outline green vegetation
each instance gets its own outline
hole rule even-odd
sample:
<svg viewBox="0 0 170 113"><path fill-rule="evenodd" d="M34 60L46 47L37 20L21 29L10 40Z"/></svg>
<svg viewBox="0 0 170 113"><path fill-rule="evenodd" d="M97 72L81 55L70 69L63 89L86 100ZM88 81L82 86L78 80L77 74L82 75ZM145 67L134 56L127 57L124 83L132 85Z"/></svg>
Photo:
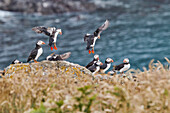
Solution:
<svg viewBox="0 0 170 113"><path fill-rule="evenodd" d="M144 68L143 73L139 70L130 70L125 74L129 76L134 75L138 77L135 82L132 78L130 81L127 77L123 78L117 77L120 75L115 75L110 79L105 80L93 79L89 76L85 76L74 77L67 74L62 73L62 75L58 76L58 73L54 73L48 76L46 76L39 74L36 75L32 74L28 76L21 75L22 73L12 77L13 78L4 78L4 77L0 79L0 112L5 113L74 113L79 112L92 113L96 112L111 113L140 113L144 112L153 113L166 113L170 112L170 71L168 65L164 66L158 60L155 64L153 59L149 65L149 69ZM168 64L170 61L167 58Z"/></svg>

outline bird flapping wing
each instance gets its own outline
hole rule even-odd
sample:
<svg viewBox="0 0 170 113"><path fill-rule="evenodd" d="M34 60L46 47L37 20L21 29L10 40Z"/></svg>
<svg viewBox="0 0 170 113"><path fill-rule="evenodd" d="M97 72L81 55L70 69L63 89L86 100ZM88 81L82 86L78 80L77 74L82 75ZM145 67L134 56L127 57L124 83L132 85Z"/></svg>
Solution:
<svg viewBox="0 0 170 113"><path fill-rule="evenodd" d="M71 53L72 52L68 52L66 53L65 53L61 55L60 56L62 60L68 59L70 57Z"/></svg>
<svg viewBox="0 0 170 113"><path fill-rule="evenodd" d="M99 27L95 32L96 32L100 35L102 31L107 29L109 25L109 21L107 19L104 24Z"/></svg>
<svg viewBox="0 0 170 113"><path fill-rule="evenodd" d="M56 28L54 27L49 27L47 28L47 32L49 32L52 36L56 30Z"/></svg>
<svg viewBox="0 0 170 113"><path fill-rule="evenodd" d="M31 29L37 33L43 33L48 36L50 36L51 35L49 31L51 31L47 29L50 29L43 26L37 26L39 27L34 27Z"/></svg>

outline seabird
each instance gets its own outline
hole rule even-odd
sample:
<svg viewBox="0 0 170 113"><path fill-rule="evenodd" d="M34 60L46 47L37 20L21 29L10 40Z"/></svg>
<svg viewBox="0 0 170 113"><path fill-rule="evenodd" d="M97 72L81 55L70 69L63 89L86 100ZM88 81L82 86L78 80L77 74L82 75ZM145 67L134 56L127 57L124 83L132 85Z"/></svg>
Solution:
<svg viewBox="0 0 170 113"><path fill-rule="evenodd" d="M23 62L18 61L20 60L15 59L11 64L21 64Z"/></svg>
<svg viewBox="0 0 170 113"><path fill-rule="evenodd" d="M65 53L61 55L60 55L53 53L45 58L47 59L45 60L52 61L65 60L69 58L71 54L71 52L66 52L68 53Z"/></svg>
<svg viewBox="0 0 170 113"><path fill-rule="evenodd" d="M102 61L101 63L98 59L98 61L96 61L93 65L88 68L92 73L93 75L99 71L100 69L100 65L102 65Z"/></svg>
<svg viewBox="0 0 170 113"><path fill-rule="evenodd" d="M100 66L100 72L103 73L104 73L110 68L111 64L113 61L111 58L106 58L105 63L104 64Z"/></svg>
<svg viewBox="0 0 170 113"><path fill-rule="evenodd" d="M39 40L36 44L36 45L35 49L32 50L28 58L27 62L32 61L30 60L34 60L34 62L37 62L37 60L41 55L43 53L43 49L42 49L41 45L45 44L43 41Z"/></svg>
<svg viewBox="0 0 170 113"><path fill-rule="evenodd" d="M109 25L109 21L107 19L104 24L97 29L93 34L86 34L84 37L84 42L87 42L87 46L86 49L90 51L89 52L89 54L94 53L94 47L97 39L100 39L100 35L102 31L107 29ZM90 50L91 48L92 50L91 52Z"/></svg>
<svg viewBox="0 0 170 113"><path fill-rule="evenodd" d="M129 59L127 58L126 57L123 61L123 63L116 66L112 66L115 68L111 71L107 73L109 74L113 74L117 71L118 71L122 74L125 72L123 71L127 71L130 67Z"/></svg>
<svg viewBox="0 0 170 113"><path fill-rule="evenodd" d="M88 68L94 64L95 62L99 60L99 55L95 54L97 55L94 55L94 59L85 67Z"/></svg>
<svg viewBox="0 0 170 113"><path fill-rule="evenodd" d="M54 44L54 49L57 50L56 43L58 34L62 35L62 33L61 29L57 29L54 27L49 27L47 28L43 26L37 26L39 27L35 27L31 29L37 33L43 33L48 36L49 36L49 44L48 44L51 48L51 52L53 49L53 47L52 47Z"/></svg>

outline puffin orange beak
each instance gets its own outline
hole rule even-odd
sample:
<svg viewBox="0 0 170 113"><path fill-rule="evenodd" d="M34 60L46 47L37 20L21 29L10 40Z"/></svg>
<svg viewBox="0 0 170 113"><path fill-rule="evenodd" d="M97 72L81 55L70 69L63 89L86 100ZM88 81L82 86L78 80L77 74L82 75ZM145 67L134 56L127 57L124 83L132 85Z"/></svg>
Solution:
<svg viewBox="0 0 170 113"><path fill-rule="evenodd" d="M112 59L111 62L114 62Z"/></svg>
<svg viewBox="0 0 170 113"><path fill-rule="evenodd" d="M96 59L99 60L99 58Z"/></svg>
<svg viewBox="0 0 170 113"><path fill-rule="evenodd" d="M61 35L62 35L62 32L58 33Z"/></svg>
<svg viewBox="0 0 170 113"><path fill-rule="evenodd" d="M45 44L43 41L42 44Z"/></svg>
<svg viewBox="0 0 170 113"><path fill-rule="evenodd" d="M124 63L126 63L126 60L123 60Z"/></svg>
<svg viewBox="0 0 170 113"><path fill-rule="evenodd" d="M100 39L100 36L98 36L98 39Z"/></svg>
<svg viewBox="0 0 170 113"><path fill-rule="evenodd" d="M103 65L103 63L100 63L100 65Z"/></svg>

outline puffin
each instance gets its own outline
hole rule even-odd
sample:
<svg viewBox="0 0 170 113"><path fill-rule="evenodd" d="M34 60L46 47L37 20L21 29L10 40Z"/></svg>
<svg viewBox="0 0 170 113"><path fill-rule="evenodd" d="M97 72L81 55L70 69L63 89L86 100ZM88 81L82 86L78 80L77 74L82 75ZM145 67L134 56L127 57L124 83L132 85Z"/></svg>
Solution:
<svg viewBox="0 0 170 113"><path fill-rule="evenodd" d="M36 44L36 46L31 52L28 58L27 62L32 61L30 60L34 60L35 63L37 63L37 59L40 57L43 52L43 50L41 46L41 45L45 44L43 41L39 40Z"/></svg>
<svg viewBox="0 0 170 113"><path fill-rule="evenodd" d="M20 60L15 59L11 64L21 64L23 62L18 61Z"/></svg>
<svg viewBox="0 0 170 113"><path fill-rule="evenodd" d="M95 56L94 54L94 59L85 67L88 68L93 65L93 64L99 60L99 55L97 53Z"/></svg>
<svg viewBox="0 0 170 113"><path fill-rule="evenodd" d="M116 66L112 66L115 68L111 71L107 73L109 74L113 74L118 71L122 74L125 72L123 71L127 71L130 67L129 59L127 58L126 57L123 61L123 63Z"/></svg>
<svg viewBox="0 0 170 113"><path fill-rule="evenodd" d="M46 57L46 60L51 61L65 60L69 58L71 54L71 52L66 52L68 53L65 53L61 55L60 55L53 53Z"/></svg>
<svg viewBox="0 0 170 113"><path fill-rule="evenodd" d="M109 25L109 21L107 20L106 19L105 23L98 28L97 29L93 34L87 34L89 33L85 34L84 38L84 42L88 43L87 44L87 45L86 49L89 50L89 54L93 53L94 55L94 47L97 39L100 39L100 35L102 32L102 31L107 29ZM93 50L90 50L91 49Z"/></svg>
<svg viewBox="0 0 170 113"><path fill-rule="evenodd" d="M104 64L100 66L100 72L103 73L104 73L110 68L111 64L113 61L111 58L106 58L105 63Z"/></svg>
<svg viewBox="0 0 170 113"><path fill-rule="evenodd" d="M62 35L62 30L60 29L58 29L54 27L49 27L47 28L43 26L37 26L39 27L34 27L31 29L37 33L43 33L48 36L49 36L49 44L48 44L50 47L52 52L53 48L52 46L54 45L54 49L57 50L56 43L58 34Z"/></svg>
<svg viewBox="0 0 170 113"><path fill-rule="evenodd" d="M100 63L99 59L98 61L96 61L93 65L88 68L92 73L93 75L99 71L100 69L100 65L103 65L101 61Z"/></svg>

